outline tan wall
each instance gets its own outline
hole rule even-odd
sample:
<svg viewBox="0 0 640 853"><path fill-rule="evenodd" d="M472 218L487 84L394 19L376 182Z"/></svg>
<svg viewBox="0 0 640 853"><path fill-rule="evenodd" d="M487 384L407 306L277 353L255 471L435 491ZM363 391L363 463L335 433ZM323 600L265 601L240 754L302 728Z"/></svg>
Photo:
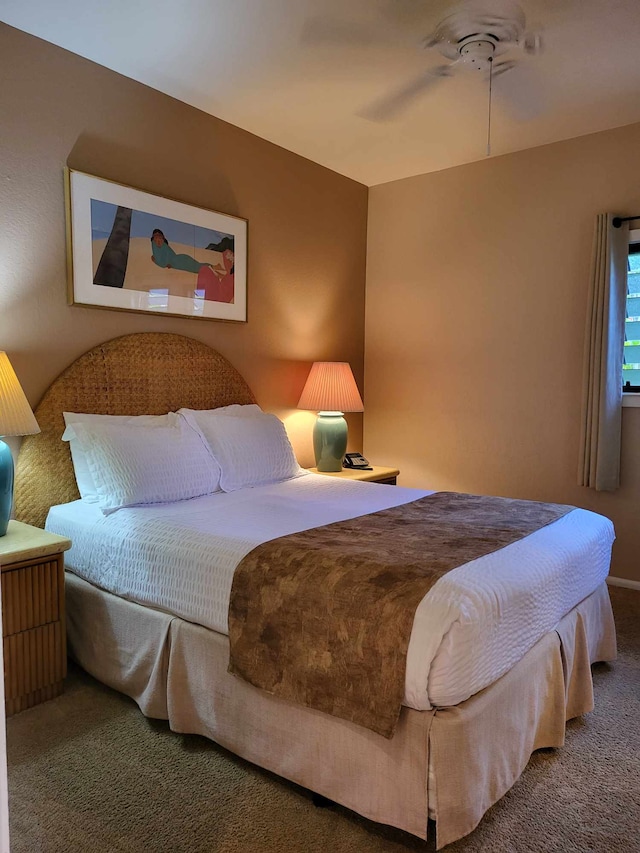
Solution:
<svg viewBox="0 0 640 853"><path fill-rule="evenodd" d="M599 493L576 486L580 416L583 341L593 226L597 212L640 213L640 189L637 179L640 124L380 186L370 189L366 316L365 453L376 463L400 466L402 484L566 502L598 511L613 518L618 537L611 574L640 581L640 409L623 410L622 488L614 493Z"/></svg>
<svg viewBox="0 0 640 853"><path fill-rule="evenodd" d="M186 105L49 44L0 24L0 329L0 348L7 351L30 401L35 404L54 377L80 354L98 343L123 334L142 331L168 331L197 338L218 349L242 372L263 407L284 417L302 465L313 465L311 429L315 415L293 411L312 360L349 360L362 389L367 188ZM67 166L174 199L249 219L249 323L240 325L66 306L65 231L62 167ZM362 415L351 415L350 447L362 449Z"/></svg>

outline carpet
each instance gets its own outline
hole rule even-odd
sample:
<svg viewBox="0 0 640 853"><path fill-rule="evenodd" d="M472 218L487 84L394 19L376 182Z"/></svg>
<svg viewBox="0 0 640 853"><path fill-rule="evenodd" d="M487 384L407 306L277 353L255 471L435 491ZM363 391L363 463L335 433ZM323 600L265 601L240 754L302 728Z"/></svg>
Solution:
<svg viewBox="0 0 640 853"><path fill-rule="evenodd" d="M145 719L131 700L103 686L79 669L71 667L63 695L7 720L11 853L227 853L299 851L305 853L392 853L434 850L433 838L426 842L394 829L374 824L339 806L314 807L311 793L248 763L203 738L173 734L166 723ZM619 658L615 663L594 665L596 708L591 714L568 723L565 748L536 752L520 780L486 815L475 832L446 848L447 853L590 853L640 853L640 592L612 587L611 594L618 632Z"/></svg>

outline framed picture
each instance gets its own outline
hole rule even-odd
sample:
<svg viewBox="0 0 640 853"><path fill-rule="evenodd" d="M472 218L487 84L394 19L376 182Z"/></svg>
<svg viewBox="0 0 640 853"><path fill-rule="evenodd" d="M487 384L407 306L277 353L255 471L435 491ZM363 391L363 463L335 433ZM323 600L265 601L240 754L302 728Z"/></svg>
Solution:
<svg viewBox="0 0 640 853"><path fill-rule="evenodd" d="M67 213L70 304L175 316L246 322L247 286L247 220L184 204L73 170L66 170Z"/></svg>

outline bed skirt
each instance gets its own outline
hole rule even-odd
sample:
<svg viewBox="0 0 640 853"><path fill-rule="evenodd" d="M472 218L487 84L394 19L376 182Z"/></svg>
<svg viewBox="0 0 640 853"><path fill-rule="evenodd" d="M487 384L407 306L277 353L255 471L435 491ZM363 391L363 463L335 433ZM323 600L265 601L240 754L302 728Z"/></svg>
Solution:
<svg viewBox="0 0 640 853"><path fill-rule="evenodd" d="M349 722L275 698L227 673L229 640L216 632L106 593L67 572L67 616L69 653L85 670L104 683L133 698L146 716L167 719L175 732L204 735L242 757L372 819L426 838L428 818L436 819L437 849L473 831L486 811L515 783L535 749L563 745L566 720L593 709L591 662L613 660L616 655L615 627L606 583L601 586L563 618L554 631L544 636L511 670L491 686L457 706L426 711L403 708L396 733L390 740Z"/></svg>

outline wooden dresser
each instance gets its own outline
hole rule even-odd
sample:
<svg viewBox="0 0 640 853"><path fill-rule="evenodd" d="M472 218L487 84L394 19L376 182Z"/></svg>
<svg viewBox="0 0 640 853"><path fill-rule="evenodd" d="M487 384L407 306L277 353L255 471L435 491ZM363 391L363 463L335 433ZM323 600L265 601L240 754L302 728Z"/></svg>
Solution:
<svg viewBox="0 0 640 853"><path fill-rule="evenodd" d="M0 553L5 699L6 716L9 716L60 694L66 673L66 635L64 611L64 567L63 552L71 546L70 540L17 521L10 521L6 535L0 538Z"/></svg>

